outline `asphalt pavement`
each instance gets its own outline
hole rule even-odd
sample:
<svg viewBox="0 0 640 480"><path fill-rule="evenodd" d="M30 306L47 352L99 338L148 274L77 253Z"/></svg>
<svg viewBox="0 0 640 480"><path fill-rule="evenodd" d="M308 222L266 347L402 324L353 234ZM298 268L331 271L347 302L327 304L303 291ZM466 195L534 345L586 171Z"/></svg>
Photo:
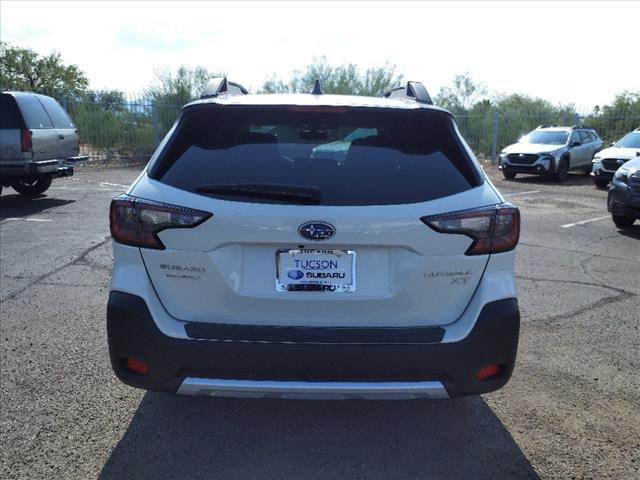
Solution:
<svg viewBox="0 0 640 480"><path fill-rule="evenodd" d="M640 479L640 326L640 223L625 231L615 228L606 211L606 191L596 189L588 177L572 174L564 184L532 176L505 182L491 169L496 185L522 211L522 231L516 269L522 320L521 342L514 377L504 389L488 395L445 401L402 401L398 402L243 400L175 396L132 389L120 383L112 373L107 352L105 314L112 260L108 221L108 202L134 180L140 169L80 170L72 178L56 180L44 197L28 199L6 188L0 198L0 454L0 479L205 479L270 479L539 478Z"/></svg>

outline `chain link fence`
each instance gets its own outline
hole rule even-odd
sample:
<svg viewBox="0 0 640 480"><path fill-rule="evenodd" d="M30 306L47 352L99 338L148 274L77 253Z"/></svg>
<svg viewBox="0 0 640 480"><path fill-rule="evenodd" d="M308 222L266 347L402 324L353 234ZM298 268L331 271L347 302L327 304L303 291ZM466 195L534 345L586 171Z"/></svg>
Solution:
<svg viewBox="0 0 640 480"><path fill-rule="evenodd" d="M496 111L481 115L456 115L458 126L463 136L476 155L482 159L490 160L492 164L496 163L498 155L502 149L509 145L517 142L519 138L541 125L548 125L569 126L576 125L593 128L603 140L605 147L618 140L627 133L640 127L640 112L630 112L626 114L614 116L600 115L597 110L584 110L580 111L561 113L534 113L519 111Z"/></svg>
<svg viewBox="0 0 640 480"><path fill-rule="evenodd" d="M80 140L80 155L88 155L90 163L106 165L137 164L146 163L162 139L170 129L177 117L181 106L160 104L145 96L127 95L115 101L104 99L94 101L83 99L63 97L57 99L70 115L77 127Z"/></svg>
<svg viewBox="0 0 640 480"><path fill-rule="evenodd" d="M77 126L81 144L81 154L89 156L90 162L96 164L113 165L145 163L176 120L181 106L160 104L143 95L126 95L115 101L103 99L96 101L65 98L57 98L67 110ZM616 116L601 115L597 110L567 111L559 113L516 111L500 111L490 110L481 114L460 114L456 116L459 129L471 148L479 158L495 163L498 154L506 146L516 142L519 138L540 125L581 125L594 128L606 145L617 140L627 133L640 126L640 112L631 112Z"/></svg>

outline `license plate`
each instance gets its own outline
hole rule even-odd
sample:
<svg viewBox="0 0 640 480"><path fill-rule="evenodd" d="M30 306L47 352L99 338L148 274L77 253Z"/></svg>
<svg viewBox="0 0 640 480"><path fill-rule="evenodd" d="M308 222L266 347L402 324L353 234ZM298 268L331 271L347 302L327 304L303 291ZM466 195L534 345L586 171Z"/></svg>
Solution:
<svg viewBox="0 0 640 480"><path fill-rule="evenodd" d="M347 250L290 249L292 250L277 250L276 255L276 291L317 291L340 292L351 292L355 290L355 266L356 252Z"/></svg>

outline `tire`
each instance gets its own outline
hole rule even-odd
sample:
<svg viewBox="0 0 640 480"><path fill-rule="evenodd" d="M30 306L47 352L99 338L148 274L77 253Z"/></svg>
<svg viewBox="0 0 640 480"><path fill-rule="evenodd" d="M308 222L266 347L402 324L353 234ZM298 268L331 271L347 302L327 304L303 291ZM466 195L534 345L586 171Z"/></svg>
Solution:
<svg viewBox="0 0 640 480"><path fill-rule="evenodd" d="M619 215L612 215L612 219L615 225L619 228L623 228L630 227L635 222L635 218Z"/></svg>
<svg viewBox="0 0 640 480"><path fill-rule="evenodd" d="M510 180L514 179L516 177L516 173L514 172L509 172L502 170L502 173L505 179Z"/></svg>
<svg viewBox="0 0 640 480"><path fill-rule="evenodd" d="M34 179L30 181L24 180L12 185L12 188L17 192L23 195L28 196L36 196L41 194L45 192L51 185L52 181L52 177L48 176L43 176Z"/></svg>
<svg viewBox="0 0 640 480"><path fill-rule="evenodd" d="M554 175L554 179L559 182L564 182L562 181L566 180L569 168L569 162L567 158L562 158L559 163L556 171Z"/></svg>
<svg viewBox="0 0 640 480"><path fill-rule="evenodd" d="M584 175L589 177L592 171L592 166L590 165L584 168Z"/></svg>
<svg viewBox="0 0 640 480"><path fill-rule="evenodd" d="M609 180L605 179L598 178L594 179L594 183L597 188L606 188L609 183Z"/></svg>

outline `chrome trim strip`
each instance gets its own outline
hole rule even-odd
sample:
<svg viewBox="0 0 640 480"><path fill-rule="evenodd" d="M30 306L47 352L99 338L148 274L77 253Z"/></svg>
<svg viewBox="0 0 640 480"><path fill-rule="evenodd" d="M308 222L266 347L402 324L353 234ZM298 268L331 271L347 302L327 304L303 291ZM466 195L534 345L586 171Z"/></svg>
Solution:
<svg viewBox="0 0 640 480"><path fill-rule="evenodd" d="M324 382L290 381L241 380L217 379L186 377L176 393L186 395L204 395L222 397L261 398L304 399L361 399L392 400L426 398L431 399L445 399L449 398L448 394L442 383L437 381L393 382Z"/></svg>

